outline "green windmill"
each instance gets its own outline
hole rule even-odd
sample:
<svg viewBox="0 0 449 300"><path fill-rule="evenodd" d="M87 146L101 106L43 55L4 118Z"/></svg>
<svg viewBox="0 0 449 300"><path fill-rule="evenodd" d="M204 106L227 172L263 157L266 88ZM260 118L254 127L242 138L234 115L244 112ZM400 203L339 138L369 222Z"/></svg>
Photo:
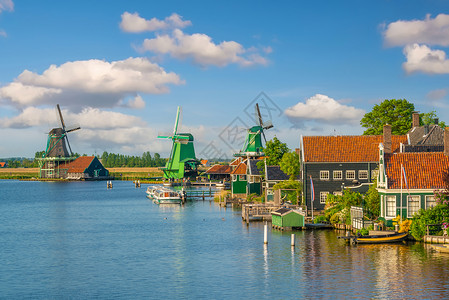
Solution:
<svg viewBox="0 0 449 300"><path fill-rule="evenodd" d="M178 106L176 118L173 133L171 136L158 136L158 138L171 139L173 142L169 158L166 164L162 169L165 178L170 179L177 179L193 177L197 176L198 172L197 171L198 165L200 165L200 161L196 159L194 147L194 139L192 134L188 133L177 133L181 115L181 107Z"/></svg>
<svg viewBox="0 0 449 300"><path fill-rule="evenodd" d="M264 153L262 151L262 135L266 144L266 138L263 130L267 130L273 127L271 121L263 122L258 103L256 103L255 108L256 119L258 123L258 125L252 127L247 130L247 136L244 144L241 151L234 156L249 157L257 157L264 156Z"/></svg>

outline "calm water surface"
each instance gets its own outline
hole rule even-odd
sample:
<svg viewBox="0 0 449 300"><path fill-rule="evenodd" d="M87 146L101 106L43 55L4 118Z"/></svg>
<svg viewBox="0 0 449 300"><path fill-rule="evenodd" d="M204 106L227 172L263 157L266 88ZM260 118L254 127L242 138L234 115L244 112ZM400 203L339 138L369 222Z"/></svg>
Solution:
<svg viewBox="0 0 449 300"><path fill-rule="evenodd" d="M263 223L254 223L247 227L241 220L241 212L222 208L208 201L192 201L183 206L157 206L145 197L145 186L136 190L131 182L116 181L112 190L106 190L106 182L84 182L64 183L0 181L0 298L5 299L143 299L231 299L360 298L449 299L449 255L432 252L421 244L368 245L348 246L337 238L338 233L331 230L296 232L296 246L293 250L290 245L290 233L269 230L268 247L263 246Z"/></svg>

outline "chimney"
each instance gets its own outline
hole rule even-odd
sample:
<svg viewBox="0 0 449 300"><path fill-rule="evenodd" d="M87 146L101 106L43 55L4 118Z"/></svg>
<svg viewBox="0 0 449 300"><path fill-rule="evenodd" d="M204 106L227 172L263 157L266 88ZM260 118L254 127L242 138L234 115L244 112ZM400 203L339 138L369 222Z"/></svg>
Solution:
<svg viewBox="0 0 449 300"><path fill-rule="evenodd" d="M434 120L434 124L437 125L439 124L439 118L435 118Z"/></svg>
<svg viewBox="0 0 449 300"><path fill-rule="evenodd" d="M417 112L413 112L412 115L412 128L419 127L420 122L419 121L419 113Z"/></svg>
<svg viewBox="0 0 449 300"><path fill-rule="evenodd" d="M445 127L444 134L444 154L447 156L449 156L449 127Z"/></svg>
<svg viewBox="0 0 449 300"><path fill-rule="evenodd" d="M383 137L384 153L392 153L392 138L391 129L391 125L387 124L383 126ZM449 138L449 134L448 132L448 136Z"/></svg>

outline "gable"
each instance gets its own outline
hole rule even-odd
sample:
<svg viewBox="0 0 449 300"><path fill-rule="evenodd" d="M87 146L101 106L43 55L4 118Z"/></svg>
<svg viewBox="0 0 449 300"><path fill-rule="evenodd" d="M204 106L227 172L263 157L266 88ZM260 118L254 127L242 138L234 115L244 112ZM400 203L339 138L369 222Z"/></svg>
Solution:
<svg viewBox="0 0 449 300"><path fill-rule="evenodd" d="M94 156L82 156L75 159L75 160L68 163L66 163L64 167L68 169L68 173L83 173L90 165L95 158Z"/></svg>
<svg viewBox="0 0 449 300"><path fill-rule="evenodd" d="M237 168L232 171L231 174L240 175L246 175L247 167L248 166L244 163L240 163L237 167Z"/></svg>

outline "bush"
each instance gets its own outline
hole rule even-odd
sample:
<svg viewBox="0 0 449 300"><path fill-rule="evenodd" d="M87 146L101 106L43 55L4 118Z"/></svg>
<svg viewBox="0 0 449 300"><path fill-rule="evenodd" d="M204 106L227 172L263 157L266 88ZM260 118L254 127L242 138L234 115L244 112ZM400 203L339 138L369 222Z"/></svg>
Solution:
<svg viewBox="0 0 449 300"><path fill-rule="evenodd" d="M417 240L422 240L426 232L426 225L433 224L441 224L449 220L449 205L444 203L439 203L435 207L425 210L421 209L413 218L410 228L412 236Z"/></svg>
<svg viewBox="0 0 449 300"><path fill-rule="evenodd" d="M314 220L315 225L317 223L322 223L327 221L326 217L324 215L321 215L317 216Z"/></svg>

